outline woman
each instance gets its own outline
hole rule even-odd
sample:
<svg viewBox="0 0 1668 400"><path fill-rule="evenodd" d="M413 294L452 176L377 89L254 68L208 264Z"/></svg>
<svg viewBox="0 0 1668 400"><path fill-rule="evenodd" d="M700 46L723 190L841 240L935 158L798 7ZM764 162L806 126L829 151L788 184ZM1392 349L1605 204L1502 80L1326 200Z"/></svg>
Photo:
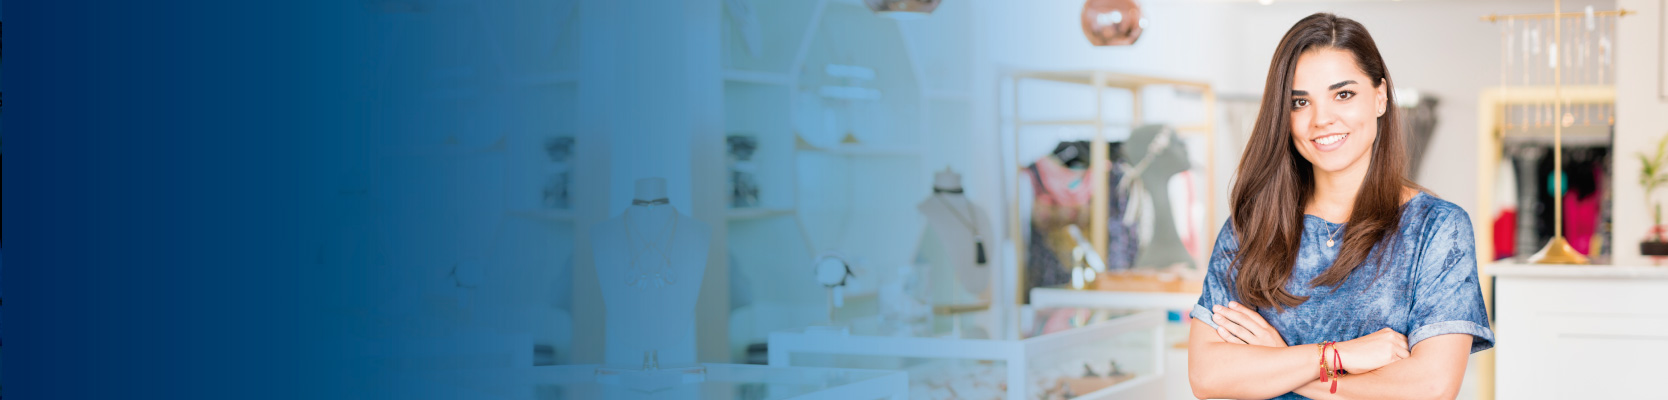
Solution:
<svg viewBox="0 0 1668 400"><path fill-rule="evenodd" d="M1189 380L1197 398L1450 398L1457 396L1469 354L1494 345L1477 277L1473 234L1467 214L1457 206L1426 193L1405 176L1406 162L1390 76L1366 28L1352 20L1322 13L1302 19L1284 35L1273 58L1259 116L1241 162L1231 195L1232 216L1219 234L1189 336ZM1342 375L1335 381L1327 369Z"/></svg>

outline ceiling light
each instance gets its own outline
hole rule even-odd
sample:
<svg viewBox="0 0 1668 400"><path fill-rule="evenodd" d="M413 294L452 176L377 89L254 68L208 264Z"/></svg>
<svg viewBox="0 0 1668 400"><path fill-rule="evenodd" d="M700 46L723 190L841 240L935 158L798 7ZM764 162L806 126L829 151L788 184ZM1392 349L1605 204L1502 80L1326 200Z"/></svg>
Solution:
<svg viewBox="0 0 1668 400"><path fill-rule="evenodd" d="M1083 33L1094 46L1116 46L1133 44L1139 37L1148 23L1142 16L1140 8L1134 0L1087 0L1080 17Z"/></svg>

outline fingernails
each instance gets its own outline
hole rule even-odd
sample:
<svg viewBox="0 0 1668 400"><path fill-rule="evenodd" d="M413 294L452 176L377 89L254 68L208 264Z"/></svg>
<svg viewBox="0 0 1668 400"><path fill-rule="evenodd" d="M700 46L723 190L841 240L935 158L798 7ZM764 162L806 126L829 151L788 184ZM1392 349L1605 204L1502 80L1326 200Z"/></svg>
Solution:
<svg viewBox="0 0 1668 400"><path fill-rule="evenodd" d="M1236 308L1240 307L1238 303L1233 301L1231 301L1228 303L1230 307L1235 308Z"/></svg>
<svg viewBox="0 0 1668 400"><path fill-rule="evenodd" d="M1213 305L1212 308L1213 312L1218 311L1220 311L1222 307L1221 305Z"/></svg>

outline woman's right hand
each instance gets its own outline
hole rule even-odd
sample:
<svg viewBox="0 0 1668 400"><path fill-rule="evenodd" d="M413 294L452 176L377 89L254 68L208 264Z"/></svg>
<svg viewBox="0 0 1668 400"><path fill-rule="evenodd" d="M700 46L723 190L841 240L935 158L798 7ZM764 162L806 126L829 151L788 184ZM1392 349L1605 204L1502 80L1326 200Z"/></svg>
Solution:
<svg viewBox="0 0 1668 400"><path fill-rule="evenodd" d="M1405 336L1389 328L1385 328L1371 334L1350 341L1340 342L1335 345L1342 363L1346 371L1351 374L1357 374L1372 371L1409 356L1407 340ZM1329 357L1328 362L1332 361Z"/></svg>

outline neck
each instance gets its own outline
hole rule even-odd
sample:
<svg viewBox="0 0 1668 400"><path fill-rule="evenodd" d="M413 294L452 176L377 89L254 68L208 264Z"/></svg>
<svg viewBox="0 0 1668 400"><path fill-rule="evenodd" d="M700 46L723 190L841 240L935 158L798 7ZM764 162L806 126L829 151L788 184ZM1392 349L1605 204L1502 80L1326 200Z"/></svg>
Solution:
<svg viewBox="0 0 1668 400"><path fill-rule="evenodd" d="M1342 222L1348 220L1363 182L1366 176L1371 157L1370 153L1355 163L1339 171L1324 171L1316 167L1312 170L1315 181L1314 191L1306 207L1306 212L1334 222Z"/></svg>

